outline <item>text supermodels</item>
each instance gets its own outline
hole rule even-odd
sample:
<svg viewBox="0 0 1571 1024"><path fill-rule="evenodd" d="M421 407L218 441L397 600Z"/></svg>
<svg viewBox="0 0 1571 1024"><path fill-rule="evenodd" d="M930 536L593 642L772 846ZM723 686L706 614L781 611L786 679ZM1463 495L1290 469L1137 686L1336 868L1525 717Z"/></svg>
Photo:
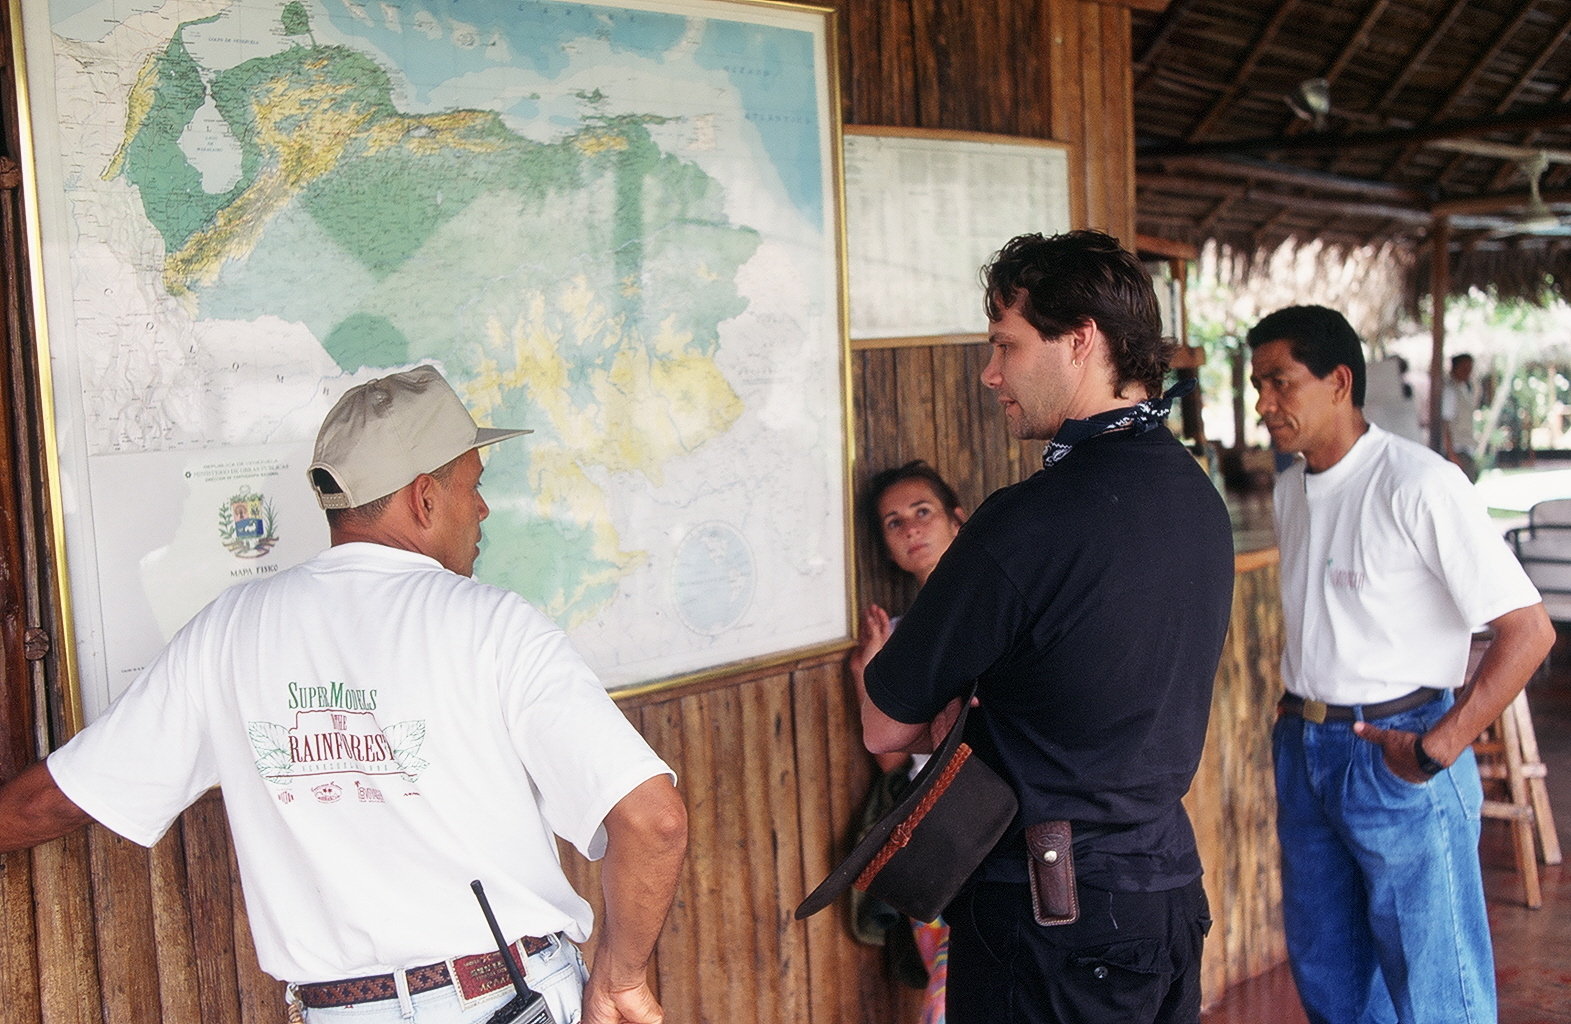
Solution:
<svg viewBox="0 0 1571 1024"><path fill-rule="evenodd" d="M288 686L288 708L293 709L332 708L347 710L373 710L377 708L376 689L347 688L342 682L332 682L326 685L306 685L290 682Z"/></svg>

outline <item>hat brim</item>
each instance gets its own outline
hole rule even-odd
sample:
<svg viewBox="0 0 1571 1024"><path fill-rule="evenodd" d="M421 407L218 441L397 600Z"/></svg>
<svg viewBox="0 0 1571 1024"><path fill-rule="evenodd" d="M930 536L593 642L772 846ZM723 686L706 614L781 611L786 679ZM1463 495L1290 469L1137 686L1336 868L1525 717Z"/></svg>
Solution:
<svg viewBox="0 0 1571 1024"><path fill-rule="evenodd" d="M533 429L515 429L485 428L477 428L473 449L493 444L514 437L532 433Z"/></svg>
<svg viewBox="0 0 1571 1024"><path fill-rule="evenodd" d="M918 773L893 807L870 827L850 852L797 908L795 914L796 919L802 919L826 907L855 882L889 841L897 828L910 817L955 759L961 743L965 716L961 715L939 748ZM1014 815L1012 806L1004 817L1005 824ZM978 761L976 769L983 768Z"/></svg>

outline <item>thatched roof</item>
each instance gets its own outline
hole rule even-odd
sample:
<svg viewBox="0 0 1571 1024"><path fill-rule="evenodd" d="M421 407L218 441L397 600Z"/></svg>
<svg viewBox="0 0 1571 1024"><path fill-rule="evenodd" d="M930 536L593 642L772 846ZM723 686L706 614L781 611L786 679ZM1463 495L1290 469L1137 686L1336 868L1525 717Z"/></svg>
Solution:
<svg viewBox="0 0 1571 1024"><path fill-rule="evenodd" d="M1451 293L1491 286L1501 295L1540 298L1545 284L1571 298L1571 0L1288 0L1275 4L1236 0L1172 0L1164 12L1135 11L1133 35L1138 229L1143 234L1190 244L1221 242L1247 258L1291 240L1346 247L1383 246L1406 255L1405 297L1427 293L1435 237L1447 238ZM1311 108L1317 79L1323 79L1330 107L1316 119ZM1543 204L1534 204L1533 175Z"/></svg>

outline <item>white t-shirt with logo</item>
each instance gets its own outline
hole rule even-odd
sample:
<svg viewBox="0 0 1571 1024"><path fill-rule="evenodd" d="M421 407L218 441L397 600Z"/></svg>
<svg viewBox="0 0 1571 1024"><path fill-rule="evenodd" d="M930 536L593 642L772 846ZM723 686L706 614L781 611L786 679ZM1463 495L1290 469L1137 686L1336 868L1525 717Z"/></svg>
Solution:
<svg viewBox="0 0 1571 1024"><path fill-rule="evenodd" d="M1461 471L1432 451L1372 425L1339 462L1321 473L1308 473L1301 458L1279 476L1273 496L1280 553L1286 639L1281 669L1288 692L1340 705L1376 703L1404 695L1419 687L1454 688L1463 684L1472 630L1508 612L1540 602L1539 596Z"/></svg>
<svg viewBox="0 0 1571 1024"><path fill-rule="evenodd" d="M481 879L503 930L511 936L564 933L581 942L590 932L593 912L561 873L553 832L594 860L605 853L604 817L620 799L647 779L672 772L637 733L557 627L514 593L456 575L421 554L358 542L335 547L277 576L228 589L184 627L111 709L48 759L49 771L65 794L104 826L144 846L157 842L181 811L214 784L222 786L259 959L270 975L297 983L366 975L494 949L494 942L468 883Z"/></svg>

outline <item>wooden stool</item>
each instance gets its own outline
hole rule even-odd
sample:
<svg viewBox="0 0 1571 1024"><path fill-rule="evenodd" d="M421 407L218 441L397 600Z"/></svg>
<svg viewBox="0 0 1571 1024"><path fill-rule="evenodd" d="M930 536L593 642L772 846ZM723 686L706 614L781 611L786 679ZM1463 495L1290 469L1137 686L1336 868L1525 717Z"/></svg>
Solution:
<svg viewBox="0 0 1571 1024"><path fill-rule="evenodd" d="M1482 817L1511 822L1519 872L1523 878L1526 906L1538 910L1543 902L1538 867L1540 860L1547 865L1561 864L1562 856L1546 787L1546 767L1541 759L1529 707L1525 688L1473 745L1482 779L1503 782L1507 799L1484 799Z"/></svg>

